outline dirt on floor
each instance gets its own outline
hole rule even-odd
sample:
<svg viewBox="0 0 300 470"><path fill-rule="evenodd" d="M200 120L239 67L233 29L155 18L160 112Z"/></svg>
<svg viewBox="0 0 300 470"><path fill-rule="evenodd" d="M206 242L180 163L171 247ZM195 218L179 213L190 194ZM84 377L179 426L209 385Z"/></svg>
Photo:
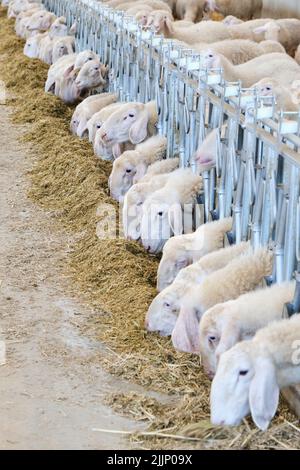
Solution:
<svg viewBox="0 0 300 470"><path fill-rule="evenodd" d="M25 175L32 165L34 158L25 146L17 142L24 128L13 126L9 120L9 108L0 105L0 323L0 340L6 343L6 364L0 366L0 449L122 449L130 447L130 443L120 435L93 432L93 428L102 428L132 431L141 429L141 425L127 418L120 417L104 404L104 397L116 392L140 389L108 374L99 366L99 353L103 356L104 348L101 343L88 340L78 333L78 326L82 317L90 313L81 303L68 296L68 284L70 280L63 276L62 268L69 244L68 235L61 230L55 230L51 214L41 210L26 197L28 182Z"/></svg>

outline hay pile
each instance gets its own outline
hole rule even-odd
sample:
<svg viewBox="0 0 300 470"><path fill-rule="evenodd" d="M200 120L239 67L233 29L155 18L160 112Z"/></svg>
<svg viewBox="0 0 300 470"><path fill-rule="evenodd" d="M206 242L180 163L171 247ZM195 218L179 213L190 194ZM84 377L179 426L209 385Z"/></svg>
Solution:
<svg viewBox="0 0 300 470"><path fill-rule="evenodd" d="M145 443L141 444L143 436L133 436L136 442L149 448L178 448L178 441L165 435L192 436L192 441L182 441L183 447L210 448L300 448L299 430L288 423L296 420L283 404L269 432L262 434L247 423L234 430L212 429L209 423L209 381L202 372L199 358L176 353L173 349L169 340L155 335L146 335L143 326L145 312L155 293L155 281L158 259L150 258L138 244L120 239L100 240L96 237L97 209L100 203L112 203L118 215L118 208L108 195L107 181L112 164L94 159L91 145L69 134L69 123L73 110L54 97L43 92L48 67L37 60L31 60L22 55L23 42L14 36L13 21L6 20L6 11L0 7L0 73L13 97L10 103L14 110L12 118L14 122L31 124L23 139L32 145L39 158L30 175L32 183L30 197L45 208L52 211L56 220L74 235L69 257L68 271L72 273L74 288L85 294L92 305L100 312L86 319L83 333L105 342L114 353L103 358L103 364L109 371L148 387L175 396L170 405L163 405L154 399L136 394L111 396L109 402L117 410L148 422L150 432Z"/></svg>

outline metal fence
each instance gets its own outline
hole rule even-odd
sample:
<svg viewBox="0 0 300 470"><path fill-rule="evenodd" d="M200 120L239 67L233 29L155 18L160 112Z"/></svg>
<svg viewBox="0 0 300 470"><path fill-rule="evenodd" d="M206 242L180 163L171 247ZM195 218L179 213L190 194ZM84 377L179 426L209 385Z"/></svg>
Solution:
<svg viewBox="0 0 300 470"><path fill-rule="evenodd" d="M210 130L219 127L219 137L216 168L203 173L204 184L203 205L204 221L234 214L234 224L231 239L236 242L250 238L254 246L262 244L273 248L275 255L274 270L269 282L290 280L297 268L296 278L298 282L297 293L291 311L300 309L300 113L276 113L275 100L265 99L252 90L244 90L239 82L232 83L226 82L221 69L209 70L202 68L199 53L141 28L132 17L108 7L103 3L92 0L44 0L45 7L56 14L66 16L69 27L76 19L78 27L76 42L78 51L89 48L99 54L101 61L110 67L110 91L117 93L121 101L143 101L156 100L159 117L158 131L168 138L167 157L179 155L182 166L192 165L191 156ZM244 107L250 95L253 104L250 119L245 119ZM222 132L222 124L226 124L224 136Z"/></svg>

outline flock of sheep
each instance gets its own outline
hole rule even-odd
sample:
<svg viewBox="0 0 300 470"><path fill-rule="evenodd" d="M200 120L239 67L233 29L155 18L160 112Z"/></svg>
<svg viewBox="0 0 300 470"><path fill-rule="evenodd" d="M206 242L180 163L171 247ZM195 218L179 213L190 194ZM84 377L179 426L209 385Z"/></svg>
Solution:
<svg viewBox="0 0 300 470"><path fill-rule="evenodd" d="M109 72L93 51L74 52L75 23L68 32L65 20L46 11L38 0L1 1L8 6L8 15L16 20L16 33L25 39L24 53L30 57L39 58L50 65L45 91L53 93L69 104L77 104L70 125L71 132L81 138L87 137L93 146L97 157L113 161L109 184L111 196L122 204L124 233L126 238L139 241L150 254L162 253L157 276L157 293L146 315L145 326L148 331L171 337L174 347L178 350L201 355L204 369L212 379L211 398L211 421L217 425L238 425L249 412L259 429L266 430L277 410L280 388L300 382L300 365L294 358L294 344L300 340L300 315L283 320L284 304L292 301L295 290L295 281L263 287L265 278L271 275L275 255L267 248L252 249L249 241L223 247L225 236L232 228L232 218L217 220L194 228L193 211L203 185L201 170L215 166L217 138L214 129L206 138L193 157L197 171L180 167L178 158L164 159L168 140L156 132L157 111L155 102L143 103L120 103L116 95L106 92ZM275 96L278 110L299 111L298 92L300 76L300 19L261 19L262 0L243 0L242 5L236 0L178 0L170 1L152 0L134 1L109 0L105 3L134 16L143 26L200 50L203 63L208 69L222 67L227 81L241 80L244 87L256 87L262 96Z"/></svg>

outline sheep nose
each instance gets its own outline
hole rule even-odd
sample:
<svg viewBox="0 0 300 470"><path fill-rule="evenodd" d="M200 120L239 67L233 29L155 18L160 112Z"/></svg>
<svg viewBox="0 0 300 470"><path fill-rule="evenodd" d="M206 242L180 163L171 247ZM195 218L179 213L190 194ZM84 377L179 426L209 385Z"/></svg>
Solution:
<svg viewBox="0 0 300 470"><path fill-rule="evenodd" d="M105 141L107 138L107 133L103 131L103 132L100 133L100 136L101 140L105 142Z"/></svg>

